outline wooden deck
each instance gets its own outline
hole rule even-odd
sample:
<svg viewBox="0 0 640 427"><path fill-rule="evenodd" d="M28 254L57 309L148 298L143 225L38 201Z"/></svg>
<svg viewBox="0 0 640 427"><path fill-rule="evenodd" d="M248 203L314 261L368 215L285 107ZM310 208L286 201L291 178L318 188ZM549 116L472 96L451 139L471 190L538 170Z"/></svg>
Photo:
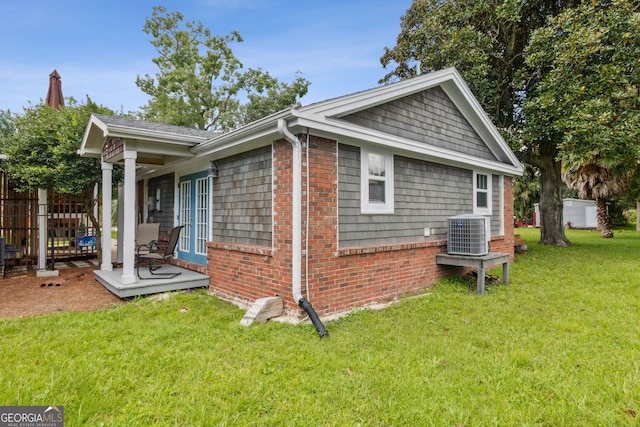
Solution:
<svg viewBox="0 0 640 427"><path fill-rule="evenodd" d="M121 298L126 298L163 292L209 287L209 276L168 264L161 267L162 273L181 272L180 275L170 279L162 278L156 278L145 280L137 279L136 283L126 284L122 284L122 269L115 269L112 271L106 271L96 270L94 273L98 281L110 291ZM144 278L149 276L148 270L141 268L141 274Z"/></svg>

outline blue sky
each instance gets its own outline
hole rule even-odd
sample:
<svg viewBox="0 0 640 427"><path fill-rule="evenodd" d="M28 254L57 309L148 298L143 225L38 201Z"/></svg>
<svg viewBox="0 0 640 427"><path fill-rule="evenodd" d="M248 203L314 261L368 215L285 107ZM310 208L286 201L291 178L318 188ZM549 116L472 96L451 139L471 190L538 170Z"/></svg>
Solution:
<svg viewBox="0 0 640 427"><path fill-rule="evenodd" d="M245 42L232 46L234 53L246 67L259 67L286 83L292 81L297 70L312 83L302 103L307 104L374 87L385 72L379 61L386 47L393 47L400 28L400 18L410 6L412 0L326 0L322 1L246 0L112 0L107 2L90 0L1 0L0 8L0 109L19 113L31 103L36 104L46 97L50 72L57 69L62 78L64 96L83 100L87 94L96 102L117 111L134 111L146 103L147 98L135 85L136 75L156 74L157 69L151 61L157 54L142 28L153 7L159 5L184 14L186 20L199 20L216 35L226 35L235 30L241 34Z"/></svg>

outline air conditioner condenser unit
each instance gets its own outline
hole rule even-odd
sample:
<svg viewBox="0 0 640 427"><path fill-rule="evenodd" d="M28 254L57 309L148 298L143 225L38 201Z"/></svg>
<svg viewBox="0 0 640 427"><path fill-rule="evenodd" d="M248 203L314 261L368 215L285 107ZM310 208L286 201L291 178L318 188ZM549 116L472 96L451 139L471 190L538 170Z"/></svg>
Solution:
<svg viewBox="0 0 640 427"><path fill-rule="evenodd" d="M447 250L448 254L467 255L485 255L489 253L489 242L491 234L490 217L472 214L466 214L448 217L448 227Z"/></svg>

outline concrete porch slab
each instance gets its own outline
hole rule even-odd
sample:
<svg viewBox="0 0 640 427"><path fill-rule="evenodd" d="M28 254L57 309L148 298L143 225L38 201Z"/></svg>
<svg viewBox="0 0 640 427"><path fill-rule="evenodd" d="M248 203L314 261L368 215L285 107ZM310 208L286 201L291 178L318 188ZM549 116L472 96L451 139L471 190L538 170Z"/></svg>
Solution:
<svg viewBox="0 0 640 427"><path fill-rule="evenodd" d="M122 269L115 269L111 271L104 271L98 270L94 271L95 276L98 281L110 291L121 298L126 298L163 292L208 287L209 285L209 276L197 272L171 265L162 265L161 269L157 272L170 273L181 272L180 275L170 279L164 278L155 278L144 280L137 278L135 283L125 284L122 283ZM141 269L140 274L144 277L149 277L149 273L147 269Z"/></svg>

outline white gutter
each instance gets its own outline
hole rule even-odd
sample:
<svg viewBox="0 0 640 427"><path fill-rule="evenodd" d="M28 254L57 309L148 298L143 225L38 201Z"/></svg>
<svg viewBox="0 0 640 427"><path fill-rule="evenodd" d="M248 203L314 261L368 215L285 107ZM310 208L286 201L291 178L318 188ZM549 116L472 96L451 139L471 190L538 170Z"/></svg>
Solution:
<svg viewBox="0 0 640 427"><path fill-rule="evenodd" d="M301 144L297 137L290 132L288 128L285 120L281 118L278 121L278 132L293 146L292 175L293 186L292 191L292 288L292 292L295 303L298 304L302 298L301 289L302 240L301 235L302 224L301 201L302 203L301 184L302 180L301 161Z"/></svg>

